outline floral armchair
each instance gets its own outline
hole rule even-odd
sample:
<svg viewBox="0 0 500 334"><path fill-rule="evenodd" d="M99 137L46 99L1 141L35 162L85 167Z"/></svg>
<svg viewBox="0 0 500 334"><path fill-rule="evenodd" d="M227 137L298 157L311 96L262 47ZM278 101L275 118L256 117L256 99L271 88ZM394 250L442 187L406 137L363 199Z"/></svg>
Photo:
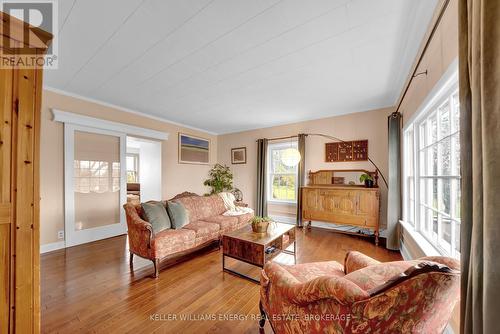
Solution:
<svg viewBox="0 0 500 334"><path fill-rule="evenodd" d="M442 257L427 257L412 261L401 261L381 263L359 252L351 251L346 256L344 266L334 261L292 265L282 265L271 262L267 263L261 275L261 300L260 305L262 317L259 324L263 327L267 318L276 333L442 333L447 325L459 296L460 274L458 260Z"/></svg>

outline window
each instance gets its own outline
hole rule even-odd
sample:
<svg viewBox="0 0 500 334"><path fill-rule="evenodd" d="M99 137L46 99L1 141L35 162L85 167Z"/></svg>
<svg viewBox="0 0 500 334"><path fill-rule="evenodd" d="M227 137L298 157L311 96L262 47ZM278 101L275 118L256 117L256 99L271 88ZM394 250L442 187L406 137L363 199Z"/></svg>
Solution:
<svg viewBox="0 0 500 334"><path fill-rule="evenodd" d="M459 105L457 84L455 80L447 89L443 89L434 100L404 131L404 164L403 168L404 182L404 197L403 218L405 222L413 226L415 230L421 234L441 253L448 256L459 257L460 251L460 154L459 134Z"/></svg>
<svg viewBox="0 0 500 334"><path fill-rule="evenodd" d="M291 203L296 203L297 197L297 166L290 167L285 165L281 162L281 156L284 150L291 148L297 148L297 142L293 140L293 142L269 144L268 149L268 201Z"/></svg>
<svg viewBox="0 0 500 334"><path fill-rule="evenodd" d="M118 162L99 161L79 160L74 160L74 170L75 192L80 193L103 193L111 191L115 192L120 190L120 163Z"/></svg>
<svg viewBox="0 0 500 334"><path fill-rule="evenodd" d="M126 156L126 167L127 183L138 183L139 181L139 155L137 154L132 154L128 153Z"/></svg>

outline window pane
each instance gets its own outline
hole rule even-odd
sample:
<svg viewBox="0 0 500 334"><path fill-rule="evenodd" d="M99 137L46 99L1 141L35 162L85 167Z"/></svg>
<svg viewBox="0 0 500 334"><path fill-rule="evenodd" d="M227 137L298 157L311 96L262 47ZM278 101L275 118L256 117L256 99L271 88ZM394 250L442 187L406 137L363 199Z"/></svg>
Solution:
<svg viewBox="0 0 500 334"><path fill-rule="evenodd" d="M450 207L451 209L451 180L449 179L442 179L440 181L442 189L442 195L440 201L439 210L449 215L451 214Z"/></svg>
<svg viewBox="0 0 500 334"><path fill-rule="evenodd" d="M295 183L296 175L274 175L272 179L272 198L276 200L291 201L295 200Z"/></svg>
<svg viewBox="0 0 500 334"><path fill-rule="evenodd" d="M440 160L441 160L439 165L441 170L440 176L441 175L451 175L452 168L451 167L451 138L450 137L443 139L439 144Z"/></svg>
<svg viewBox="0 0 500 334"><path fill-rule="evenodd" d="M434 114L430 117L429 122L429 132L430 130L428 141L429 144L435 143L437 140L437 121L436 114Z"/></svg>
<svg viewBox="0 0 500 334"><path fill-rule="evenodd" d="M460 111L459 104L459 99L458 92L456 92L453 96L452 100L453 102L453 112L452 110L453 118L452 127L451 131L452 133L458 131L459 131L459 124L460 114L459 116Z"/></svg>
<svg viewBox="0 0 500 334"><path fill-rule="evenodd" d="M459 137L458 135L454 135L451 140L451 148L453 151L452 172L451 170L452 175L460 175L460 144Z"/></svg>
<svg viewBox="0 0 500 334"><path fill-rule="evenodd" d="M437 179L433 179L431 180L432 186L432 203L429 203L429 204L432 208L437 209L438 207L438 181Z"/></svg>
<svg viewBox="0 0 500 334"><path fill-rule="evenodd" d="M450 218L448 217L442 216L442 237L446 242L451 243L451 224L452 222Z"/></svg>
<svg viewBox="0 0 500 334"><path fill-rule="evenodd" d="M424 122L420 125L419 130L419 138L420 148L427 146L427 122Z"/></svg>
<svg viewBox="0 0 500 334"><path fill-rule="evenodd" d="M440 139L449 135L450 133L450 109L449 100L447 100L439 109L439 139Z"/></svg>

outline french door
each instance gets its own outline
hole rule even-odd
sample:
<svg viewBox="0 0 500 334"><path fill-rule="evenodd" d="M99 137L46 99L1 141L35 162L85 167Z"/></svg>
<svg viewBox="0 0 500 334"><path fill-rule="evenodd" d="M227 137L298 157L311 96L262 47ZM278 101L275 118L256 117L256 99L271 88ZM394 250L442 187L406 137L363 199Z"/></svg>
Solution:
<svg viewBox="0 0 500 334"><path fill-rule="evenodd" d="M125 215L122 206L126 201L126 168L125 164L126 142L126 135L122 133L65 123L64 129L65 143L65 238L67 247L115 236L126 233Z"/></svg>

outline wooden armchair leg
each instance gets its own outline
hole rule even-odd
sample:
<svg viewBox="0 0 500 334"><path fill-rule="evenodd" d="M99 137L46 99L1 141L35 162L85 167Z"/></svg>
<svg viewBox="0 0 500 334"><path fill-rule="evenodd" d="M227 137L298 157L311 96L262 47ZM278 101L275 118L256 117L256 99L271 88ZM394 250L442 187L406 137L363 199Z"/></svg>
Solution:
<svg viewBox="0 0 500 334"><path fill-rule="evenodd" d="M133 267L133 255L135 255L131 252L130 251L129 263L130 267Z"/></svg>
<svg viewBox="0 0 500 334"><path fill-rule="evenodd" d="M154 267L154 278L158 278L159 276L159 270L160 260L158 258L154 258L156 259L152 260Z"/></svg>

